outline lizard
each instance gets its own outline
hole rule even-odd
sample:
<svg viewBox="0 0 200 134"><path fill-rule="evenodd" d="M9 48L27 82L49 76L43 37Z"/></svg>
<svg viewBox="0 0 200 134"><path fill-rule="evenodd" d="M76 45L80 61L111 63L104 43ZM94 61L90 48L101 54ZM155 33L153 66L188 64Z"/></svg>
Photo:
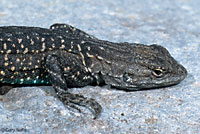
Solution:
<svg viewBox="0 0 200 134"><path fill-rule="evenodd" d="M169 86L177 84L183 80L187 75L187 70L172 57L166 48L156 44L148 45L137 43L120 42L118 43L99 39L79 29L67 24L61 23L56 23L47 28L20 26L4 26L0 27L0 84L17 84L21 85L32 84L34 85L39 84L50 84L55 89L57 97L62 101L64 105L71 107L80 111L78 106L82 106L90 109L93 114L95 119L99 116L102 110L102 106L94 99L85 97L80 94L74 94L69 92L68 88L75 87L81 87L89 85L108 85L117 89L122 89L131 91L135 90L156 88Z"/></svg>

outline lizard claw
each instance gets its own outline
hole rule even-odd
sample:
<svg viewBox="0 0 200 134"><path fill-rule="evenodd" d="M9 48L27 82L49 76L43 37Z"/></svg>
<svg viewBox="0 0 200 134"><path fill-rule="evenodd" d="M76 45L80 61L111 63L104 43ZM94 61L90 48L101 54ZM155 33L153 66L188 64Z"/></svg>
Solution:
<svg viewBox="0 0 200 134"><path fill-rule="evenodd" d="M97 119L99 116L102 110L102 108L100 104L93 99L90 99L85 102L86 105L85 106L90 109L94 116L93 120L94 119Z"/></svg>
<svg viewBox="0 0 200 134"><path fill-rule="evenodd" d="M72 108L76 109L80 112L82 111L74 105L76 105L83 106L87 108L91 111L94 116L93 119L97 119L99 116L102 110L102 108L100 104L93 99L87 98L81 95L77 94L72 94L68 92L63 93L57 92L58 97L63 103L64 104Z"/></svg>

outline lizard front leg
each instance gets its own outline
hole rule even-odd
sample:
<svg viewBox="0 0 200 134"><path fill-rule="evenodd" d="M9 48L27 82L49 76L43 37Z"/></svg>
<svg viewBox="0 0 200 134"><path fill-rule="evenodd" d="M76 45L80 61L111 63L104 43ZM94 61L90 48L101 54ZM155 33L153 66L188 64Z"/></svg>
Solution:
<svg viewBox="0 0 200 134"><path fill-rule="evenodd" d="M102 108L100 104L93 99L84 97L84 96L77 94L73 94L67 91L67 84L64 76L62 68L63 68L61 63L60 61L60 57L59 57L55 55L48 55L46 59L45 68L46 66L46 71L47 71L50 82L56 91L58 98L66 105L76 109L79 111L80 111L78 107L75 106L78 105L83 106L91 110L94 116L94 119L96 119L99 115L101 112Z"/></svg>

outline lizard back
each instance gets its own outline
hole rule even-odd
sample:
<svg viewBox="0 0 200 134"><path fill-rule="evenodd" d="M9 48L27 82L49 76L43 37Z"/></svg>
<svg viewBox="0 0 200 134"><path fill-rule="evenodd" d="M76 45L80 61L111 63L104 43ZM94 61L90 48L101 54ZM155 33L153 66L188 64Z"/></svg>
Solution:
<svg viewBox="0 0 200 134"><path fill-rule="evenodd" d="M6 77L8 83L12 81L9 77L13 77L17 75L18 79L26 77L27 73L32 73L32 77L38 77L44 74L44 63L46 55L54 54L58 55L62 53L62 58L68 58L70 52L74 56L76 55L78 60L80 60L76 66L79 66L88 73L82 73L93 76L98 81L103 81L107 84L120 88L130 89L139 88L152 88L176 84L185 78L187 73L184 67L177 62L169 53L166 49L158 45L151 45L149 46L141 44L131 43L115 43L98 39L78 29L71 27L56 27L53 26L49 29L34 27L12 26L0 28L0 69L1 81L4 82ZM45 81L43 77L38 83ZM69 65L66 64L64 68L65 68ZM48 79L47 81L43 83L48 83ZM20 74L16 73L20 71ZM25 83L24 81L20 83Z"/></svg>

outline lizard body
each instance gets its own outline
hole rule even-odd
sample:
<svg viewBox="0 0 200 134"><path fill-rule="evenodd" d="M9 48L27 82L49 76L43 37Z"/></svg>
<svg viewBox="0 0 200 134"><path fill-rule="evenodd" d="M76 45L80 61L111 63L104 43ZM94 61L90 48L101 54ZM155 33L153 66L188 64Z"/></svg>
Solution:
<svg viewBox="0 0 200 134"><path fill-rule="evenodd" d="M56 91L59 99L65 104L71 107L78 109L76 105L84 106L91 109L95 117L93 118L97 118L101 111L101 106L93 99L87 98L81 95L68 92L68 87L80 87L92 84L106 84L121 89L133 90L138 89L163 87L173 85L178 83L186 77L187 73L186 69L173 58L166 49L158 45L147 45L132 43L115 43L103 40L100 40L82 31L66 24L54 24L48 29L36 27L14 26L10 26L0 27L0 82L7 84L51 84Z"/></svg>

